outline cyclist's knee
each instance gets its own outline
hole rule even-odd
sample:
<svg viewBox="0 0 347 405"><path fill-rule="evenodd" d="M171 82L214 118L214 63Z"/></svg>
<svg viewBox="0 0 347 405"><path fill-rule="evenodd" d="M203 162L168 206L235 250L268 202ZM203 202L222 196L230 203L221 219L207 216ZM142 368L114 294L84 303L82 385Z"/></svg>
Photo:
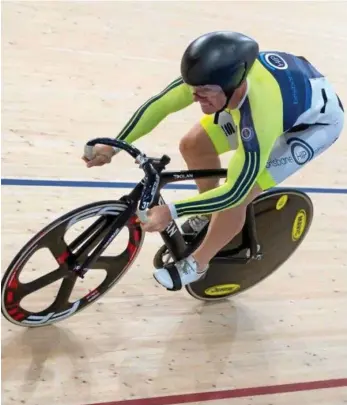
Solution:
<svg viewBox="0 0 347 405"><path fill-rule="evenodd" d="M200 124L195 124L190 130L181 140L179 145L179 149L181 153L184 157L189 156L195 156L199 157L206 156L217 155L216 151L212 142L204 129Z"/></svg>

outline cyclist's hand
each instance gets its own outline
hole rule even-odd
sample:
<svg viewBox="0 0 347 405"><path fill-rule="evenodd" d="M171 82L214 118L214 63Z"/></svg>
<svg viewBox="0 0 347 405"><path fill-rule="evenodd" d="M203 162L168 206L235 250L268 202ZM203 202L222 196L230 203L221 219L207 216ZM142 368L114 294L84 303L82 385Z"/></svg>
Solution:
<svg viewBox="0 0 347 405"><path fill-rule="evenodd" d="M102 166L111 162L112 157L116 154L115 153L114 149L110 146L106 145L95 145L93 149L93 155L92 157L88 156L82 156L82 160L86 162L86 167Z"/></svg>
<svg viewBox="0 0 347 405"><path fill-rule="evenodd" d="M147 211L147 222L141 225L143 230L147 232L161 232L168 226L172 219L171 213L169 208L167 204L163 205L155 206Z"/></svg>

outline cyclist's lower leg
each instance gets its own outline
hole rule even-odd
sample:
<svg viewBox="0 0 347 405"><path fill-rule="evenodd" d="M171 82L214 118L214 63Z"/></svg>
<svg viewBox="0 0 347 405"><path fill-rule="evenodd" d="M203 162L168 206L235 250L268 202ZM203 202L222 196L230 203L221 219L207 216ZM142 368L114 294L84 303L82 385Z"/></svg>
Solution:
<svg viewBox="0 0 347 405"><path fill-rule="evenodd" d="M247 205L255 199L262 191L260 187L255 185L243 203L236 207L220 212L214 213L210 222L209 228L203 241L197 250L192 254L198 265L199 269L205 269L212 258L238 234L242 229L245 222Z"/></svg>
<svg viewBox="0 0 347 405"><path fill-rule="evenodd" d="M247 205L257 197L262 191L259 186L255 185L243 203L236 207L220 212L214 213L206 235L199 247L190 256L171 265L175 267L183 284L186 285L192 282L199 280L208 268L209 261L229 242L240 232L245 222ZM173 280L170 274L170 268L165 267L155 271L154 276L158 282L167 288L173 288Z"/></svg>

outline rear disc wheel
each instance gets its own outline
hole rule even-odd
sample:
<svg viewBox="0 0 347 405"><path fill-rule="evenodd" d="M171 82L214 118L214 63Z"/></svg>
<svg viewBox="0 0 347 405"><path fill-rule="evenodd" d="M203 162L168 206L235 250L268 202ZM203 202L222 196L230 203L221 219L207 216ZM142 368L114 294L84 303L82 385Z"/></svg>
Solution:
<svg viewBox="0 0 347 405"><path fill-rule="evenodd" d="M257 236L263 256L260 260L252 260L245 264L223 262L217 258L226 255L228 251L236 248L241 245L242 237L242 231L228 244L221 250L211 262L205 277L186 286L188 293L197 299L207 301L219 301L241 293L260 283L283 265L297 250L304 240L310 228L313 217L313 204L308 195L300 191L291 189L270 190L261 195L253 202ZM239 253L239 257L247 257L247 251Z"/></svg>

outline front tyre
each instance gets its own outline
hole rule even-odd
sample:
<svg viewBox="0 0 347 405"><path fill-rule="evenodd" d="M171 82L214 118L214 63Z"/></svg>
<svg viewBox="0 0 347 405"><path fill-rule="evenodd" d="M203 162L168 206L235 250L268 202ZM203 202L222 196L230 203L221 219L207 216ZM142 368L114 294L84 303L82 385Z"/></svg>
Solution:
<svg viewBox="0 0 347 405"><path fill-rule="evenodd" d="M13 324L26 327L34 327L45 326L69 318L96 301L116 284L131 266L140 250L144 239L144 235L136 216L125 201L102 201L80 207L58 218L35 235L18 253L7 268L2 280L1 311L5 318ZM128 237L124 239L121 248L117 250L117 254L106 255L108 248L93 262L84 277L88 278L92 273L102 270L105 277L96 288L76 300L71 299L73 290L79 277L76 271L79 263L83 262L101 243L105 243L105 237L117 224L124 215L129 217L123 226L117 228L113 238L107 240L108 246L113 246L121 229L128 230ZM42 249L48 249L55 260L55 268L44 268L44 274L28 282L23 282L23 274L28 271L32 279L35 269L29 267L31 258ZM26 308L22 303L23 299L32 294L40 295L39 291L56 282L61 282L57 294L48 293L52 301L47 307L34 311ZM75 228L72 237L66 238L70 228ZM40 268L41 273L45 263Z"/></svg>

